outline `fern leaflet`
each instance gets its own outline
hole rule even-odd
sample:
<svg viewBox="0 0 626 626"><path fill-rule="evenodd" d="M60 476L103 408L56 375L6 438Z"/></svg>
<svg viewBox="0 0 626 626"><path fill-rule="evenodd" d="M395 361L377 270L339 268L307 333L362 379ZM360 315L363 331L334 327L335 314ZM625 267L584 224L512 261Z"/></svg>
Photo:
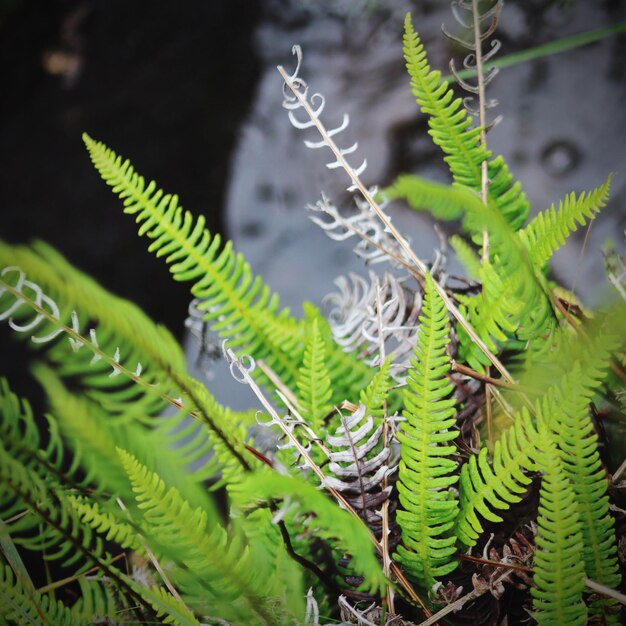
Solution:
<svg viewBox="0 0 626 626"><path fill-rule="evenodd" d="M330 377L325 364L325 358L326 354L325 347L318 325L317 319L314 319L308 341L305 349L303 363L300 369L297 384L299 391L299 403L302 409L302 415L309 424L314 432L321 435L324 428L323 419L333 408L330 402L332 394Z"/></svg>
<svg viewBox="0 0 626 626"><path fill-rule="evenodd" d="M533 579L536 586L531 589L535 611L534 616L539 626L559 626L563 625L582 626L586 623L587 612L582 597L584 582L584 561L578 557L583 546L581 524L573 490L558 454L554 442L546 431L539 434L538 464L543 472L538 519L537 551L535 557L535 571Z"/></svg>
<svg viewBox="0 0 626 626"><path fill-rule="evenodd" d="M527 409L523 408L517 415L513 426L495 443L492 464L489 463L487 449L483 448L478 455L472 455L462 468L459 486L460 510L456 520L454 533L465 546L473 546L484 529L478 515L490 521L499 522L503 520L493 509L507 510L513 503L519 502L531 479L525 472L537 470L533 458L533 451L537 434Z"/></svg>
<svg viewBox="0 0 626 626"><path fill-rule="evenodd" d="M457 465L453 457L457 448L449 443L459 435L455 427L455 400L449 397L453 388L446 378L451 366L445 349L449 341L447 316L444 304L435 291L432 278L427 274L418 341L404 394L405 409L403 414L406 420L397 436L402 445L402 454L399 469L398 491L401 509L397 510L397 520L402 530L402 543L395 554L410 575L424 587L431 588L437 578L448 574L456 568L455 551L455 537L451 532L458 509L458 503L450 487L459 479L455 472Z"/></svg>
<svg viewBox="0 0 626 626"><path fill-rule="evenodd" d="M553 204L547 211L540 213L529 222L518 234L520 238L528 248L531 260L535 267L543 267L549 260L555 251L565 244L566 238L580 226L585 226L587 222L585 218L592 220L606 203L609 194L611 174L606 181L592 192L580 194L577 198L573 191L560 202L556 210Z"/></svg>

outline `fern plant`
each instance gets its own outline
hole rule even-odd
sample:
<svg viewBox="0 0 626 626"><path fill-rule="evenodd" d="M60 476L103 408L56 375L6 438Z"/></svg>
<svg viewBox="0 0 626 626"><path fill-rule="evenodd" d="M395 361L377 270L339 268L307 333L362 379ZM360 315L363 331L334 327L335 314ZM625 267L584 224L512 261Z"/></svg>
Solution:
<svg viewBox="0 0 626 626"><path fill-rule="evenodd" d="M349 120L329 130L322 119L325 100L302 79L302 51L294 47L297 66L291 74L280 66L287 117L297 130L307 132L306 146L331 152L330 168L343 171L357 203L357 216L345 217L327 196L317 205L315 221L334 239L357 237L356 253L368 262L390 261L386 274L339 279L330 317L306 303L301 320L292 315L227 241L205 229L205 224L100 141L83 137L95 167L149 240L148 250L165 260L175 280L189 282L195 310L220 338L232 374L263 407L238 413L220 405L204 385L188 374L182 352L170 334L130 304L105 291L42 242L28 247L0 243L0 318L34 348L33 376L48 396L48 414L38 417L4 380L0 382L0 624L164 623L182 625L319 625L330 620L362 624L455 622L454 612L475 623L497 623L480 602L489 595L510 624L524 608L538 624L620 623L621 575L618 551L624 528L617 472L609 477L601 452L608 442L598 419L623 387L624 302L588 314L563 306L563 294L549 278L549 258L577 227L586 225L607 202L611 177L589 194L573 195L528 222L529 202L502 159L487 148L485 84L490 81L482 42L493 34L502 2L480 13L478 3L460 2L454 9L468 11L477 34L470 45L479 82L472 108L431 67L408 15L403 46L413 92L450 169L451 185L436 184L407 173L382 192L361 182L367 160L351 165L357 145L343 147L341 134ZM459 289L447 282L440 258L429 264L418 258L386 212L386 202L400 199L443 220L460 220L463 233L451 242L470 274Z"/></svg>

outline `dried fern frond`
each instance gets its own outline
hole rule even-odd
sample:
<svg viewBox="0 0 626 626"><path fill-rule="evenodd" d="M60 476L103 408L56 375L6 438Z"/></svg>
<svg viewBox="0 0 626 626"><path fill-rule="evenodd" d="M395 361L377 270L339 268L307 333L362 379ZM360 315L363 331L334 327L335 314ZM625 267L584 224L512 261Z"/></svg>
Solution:
<svg viewBox="0 0 626 626"><path fill-rule="evenodd" d="M382 484L383 479L392 475L396 468L388 466L391 453L389 447L381 447L381 438L383 430L383 423L376 424L373 417L366 414L364 405L360 403L358 409L350 415L341 417L341 424L334 433L326 436L325 441L330 451L328 471L332 475L326 478L327 483L343 494L373 532L375 536L380 537L380 528L381 516L377 510L388 497L391 490L390 485L383 489Z"/></svg>
<svg viewBox="0 0 626 626"><path fill-rule="evenodd" d="M349 115L344 112L341 124L334 128L327 130L320 118L326 103L325 98L321 93L316 92L309 96L309 86L299 74L302 61L301 47L296 45L291 49L297 60L297 65L292 75L286 77L291 85L289 86L285 83L283 87L283 101L282 105L288 112L288 116L291 123L297 130L304 130L315 127L320 133L322 137L321 141L304 140L305 145L311 149L320 149L326 147L331 147L331 139L339 134L349 126ZM356 142L346 148L339 148L333 138L332 146L337 149L335 161L330 161L325 165L330 169L344 169L351 179L351 184L348 188L348 192L358 189L357 180L367 167L367 159L363 160L359 166L354 167L349 164L346 157L354 153L358 148L358 143ZM298 119L295 112L302 109L305 113L304 119Z"/></svg>
<svg viewBox="0 0 626 626"><path fill-rule="evenodd" d="M422 303L421 293L406 288L403 280L387 273L380 279L370 271L369 283L362 277L351 273L348 278L342 276L334 280L340 291L325 296L325 304L330 308L328 317L335 340L346 352L356 352L369 366L378 367L382 366L381 351L381 340L384 344L384 356L391 358L391 375L400 385L404 382L411 354L415 345L418 328L418 318Z"/></svg>
<svg viewBox="0 0 626 626"><path fill-rule="evenodd" d="M410 267L411 261L405 250L389 232L372 212L368 203L362 199L354 197L356 212L345 217L324 193L321 198L313 205L306 205L310 211L324 214L330 219L324 219L315 215L310 216L310 220L322 228L330 238L336 241L343 241L355 236L361 239L354 247L354 253L369 265L384 262L390 262L397 267ZM378 190L374 187L369 190L372 196L377 196ZM380 203L380 209L385 210L386 200ZM405 243L410 246L410 241L406 238Z"/></svg>
<svg viewBox="0 0 626 626"><path fill-rule="evenodd" d="M449 63L450 71L461 88L471 94L463 99L463 104L468 113L479 118L479 124L486 134L502 120L500 115L488 124L486 120L486 110L492 109L498 105L498 101L494 99L486 99L484 90L498 73L498 68L492 66L488 70L485 66L497 53L501 47L501 40L493 39L490 43L490 48L489 52L483 52L483 42L487 41L496 30L503 5L503 0L498 0L490 7L481 11L478 0L454 0L451 4L452 11L456 21L464 30L469 31L468 39L458 37L452 34L442 25L442 31L448 38L470 51L463 59L463 66L465 70L475 74L476 82L472 84L460 76L453 58Z"/></svg>

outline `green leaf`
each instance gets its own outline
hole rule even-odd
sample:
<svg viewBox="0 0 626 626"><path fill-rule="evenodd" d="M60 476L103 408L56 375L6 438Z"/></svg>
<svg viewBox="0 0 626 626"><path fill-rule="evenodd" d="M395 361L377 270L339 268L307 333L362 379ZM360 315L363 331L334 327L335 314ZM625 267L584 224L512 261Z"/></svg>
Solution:
<svg viewBox="0 0 626 626"><path fill-rule="evenodd" d="M405 419L397 436L402 445L398 487L400 508L397 512L397 520L402 530L402 543L396 551L396 557L411 577L427 589L431 588L439 577L447 575L457 567L455 540L451 531L458 511L458 503L451 488L457 481L456 447L449 444L459 435L455 425L455 400L451 397L452 387L447 377L451 370L450 360L446 353L446 347L450 340L448 318L444 304L436 292L431 276L426 274L425 293L420 319L420 331L404 394L405 409L402 415Z"/></svg>

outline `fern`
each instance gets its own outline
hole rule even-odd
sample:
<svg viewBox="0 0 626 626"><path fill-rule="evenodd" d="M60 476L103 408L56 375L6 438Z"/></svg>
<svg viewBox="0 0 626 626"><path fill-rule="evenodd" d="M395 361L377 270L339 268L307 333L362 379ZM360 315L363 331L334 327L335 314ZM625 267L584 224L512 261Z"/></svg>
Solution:
<svg viewBox="0 0 626 626"><path fill-rule="evenodd" d="M89 527L82 524L79 516L59 485L47 485L32 472L8 456L7 451L0 444L0 498L12 497L16 507L3 507L7 514L11 515L11 510L28 511L29 515L16 517L7 525L16 544L30 551L43 552L47 560L60 562L63 567L71 568L78 574L93 566L103 575L109 578L116 587L119 599L133 610L140 619L153 617L153 611L131 588L122 575L112 563L112 557L106 550L102 538Z"/></svg>
<svg viewBox="0 0 626 626"><path fill-rule="evenodd" d="M485 525L502 522L502 513L528 496L525 518L532 516L534 496L540 496L533 602L539 626L585 621L584 587L618 587L620 574L607 480L588 407L615 397L626 330L623 305L593 314L564 312L547 277L552 253L606 204L611 178L589 194L570 195L523 227L529 203L502 160L487 149L484 89L477 89L481 129L472 127L471 112L430 66L408 15L405 21L404 51L413 91L455 181L448 186L403 176L385 192L443 220L459 220L468 240L483 242L482 258L460 237L452 242L472 279L457 291L447 279L441 253L430 268L417 257L377 200L382 196L360 180L367 163L350 165L357 146L341 147L334 139L349 123L328 130L320 118L326 101L300 77L301 50L292 76L279 67L289 119L296 128L317 130L321 139L304 143L334 153L329 168L341 168L361 195L355 215L345 216L323 196L316 221L334 240L358 235L357 254L371 264L387 258L407 275L342 281L329 320L307 302L297 321L229 243L206 230L204 217L195 218L101 143L83 136L93 163L149 240L149 250L166 261L175 280L190 282L196 316L224 339L223 351L234 377L251 388L270 417L266 423L252 411L236 413L219 404L208 389L187 374L183 353L170 334L130 304L103 290L42 242L23 248L0 242L0 318L35 348L34 376L48 397L49 413L42 422L0 381L0 623L67 625L133 621L137 623L296 626L305 612L304 589L310 585L305 619L319 624L319 607L332 618L382 624L386 615L432 623L490 590L497 600L513 574L504 570L517 555L525 565L535 549L530 539L516 551L514 540L497 543L512 530L507 523L493 547L488 539L481 557L457 553L485 540ZM483 72L482 42L491 35L501 1L481 13L477 2L454 4L455 16L473 10L474 54L464 60L477 71L483 87L492 74ZM480 434L458 441L458 432L474 431L491 409L511 424L489 448L477 443ZM20 557L23 550L55 566L46 586L37 592ZM591 619L618 624L617 603L595 594L587 597ZM408 579L448 606L432 617ZM272 382L289 413L281 417L259 385ZM250 437L256 422L278 428L285 440ZM61 604L71 579L81 596L72 606ZM372 599L383 605L363 610L350 603ZM394 606L395 588L404 595L401 617ZM490 362L507 381L500 381L482 368ZM485 415L475 409L486 395ZM473 590L459 598L471 578Z"/></svg>
<svg viewBox="0 0 626 626"><path fill-rule="evenodd" d="M560 460L554 442L546 432L541 432L537 444L539 448L538 463L543 472L538 519L537 551L535 557L534 588L530 589L533 597L534 616L540 626L557 626L565 624L582 625L586 623L586 608L582 599L584 564L579 555L583 546L581 522L579 518L574 492Z"/></svg>
<svg viewBox="0 0 626 626"><path fill-rule="evenodd" d="M242 486L238 498L238 505L245 507L253 506L255 502L265 502L273 500L284 500L286 505L291 502L296 504L291 511L288 506L285 513L291 516L311 516L303 522L303 526L307 527L318 537L326 538L345 553L351 555L351 568L364 578L364 586L370 593L376 593L383 589L385 581L381 568L374 554L371 538L368 531L360 520L350 515L313 486L295 478L276 474L252 474Z"/></svg>
<svg viewBox="0 0 626 626"><path fill-rule="evenodd" d="M259 572L250 567L246 549L240 538L232 537L230 542L225 530L216 518L202 509L192 509L175 488L168 489L156 473L149 470L125 451L117 449L135 491L137 503L143 512L140 523L153 548L158 552L182 566L174 580L194 603L199 602L206 607L207 612L244 624L274 624L273 617L266 607L265 595L271 597L273 589L266 584L269 579L259 576Z"/></svg>
<svg viewBox="0 0 626 626"><path fill-rule="evenodd" d="M548 395L542 406L543 417L553 432L553 440L557 442L563 473L571 484L581 525L581 537L583 541L583 556L585 573L592 580L610 588L616 588L620 582L613 520L609 511L609 500L607 495L608 481L601 463L597 447L597 437L588 414L588 386L579 363L575 361L570 372L561 382L561 388ZM590 606L591 613L600 614L606 624L618 623L616 603L610 599L597 597Z"/></svg>
<svg viewBox="0 0 626 626"><path fill-rule="evenodd" d="M388 400L392 382L390 373L391 365L391 358L387 357L376 374L365 389L360 392L360 401L363 405L365 415L371 415L375 418L382 418L385 412L385 406Z"/></svg>
<svg viewBox="0 0 626 626"><path fill-rule="evenodd" d="M10 567L0 562L0 624L15 624L19 626L87 626L92 623L90 619L77 616L59 601L55 601L48 595L43 595L36 592L30 593L18 584Z"/></svg>
<svg viewBox="0 0 626 626"><path fill-rule="evenodd" d="M244 350L256 359L264 359L287 385L291 385L297 377L296 363L301 360L302 348L289 340L299 332L287 309L278 312L279 300L259 278L253 276L249 266L241 254L235 254L229 241L223 247L220 235L212 235L205 227L205 219L202 215L196 219L179 205L177 195L164 194L153 181L146 185L143 177L136 173L129 161L124 161L111 150L85 134L83 138L94 164L104 179L124 201L124 212L134 216L139 226L139 233L152 240L149 251L166 260L176 281L195 281L191 291L201 302L197 307L205 313L205 318L222 337L229 338L232 349ZM278 333L272 331L277 327L281 329Z"/></svg>
<svg viewBox="0 0 626 626"><path fill-rule="evenodd" d="M481 163L488 159L488 177L490 181L488 195L506 221L516 230L526 221L529 213L529 204L518 182L514 182L502 157L491 158L491 153L486 150L479 141L481 129L477 127L472 127L472 120L463 107L461 98L455 98L452 90L441 77L441 73L430 69L424 48L408 14L405 20L404 51L407 67L411 80L411 88L422 111L429 115L430 134L436 144L442 149L455 181L477 191L481 190Z"/></svg>
<svg viewBox="0 0 626 626"><path fill-rule="evenodd" d="M380 512L381 504L388 499L390 487L383 487L383 480L389 477L394 470L388 466L391 449L380 445L383 428L382 422L376 426L373 417L365 412L365 406L361 404L350 416L341 416L341 424L333 434L326 434L325 442L329 449L329 462L328 470L330 475L326 477L325 485L342 493L346 499L377 537L380 536L381 517Z"/></svg>
<svg viewBox="0 0 626 626"><path fill-rule="evenodd" d="M300 392L299 397L299 402L302 409L302 415L308 422L315 433L322 434L324 427L323 419L332 410L331 399L331 380L325 365L325 347L318 326L317 320L313 319L312 328L305 350L303 363L300 369L297 385Z"/></svg>
<svg viewBox="0 0 626 626"><path fill-rule="evenodd" d="M175 626L200 626L200 622L196 618L191 610L185 605L181 599L174 597L171 593L160 587L147 588L136 584L133 585L136 590L155 610L158 616L163 624L172 624Z"/></svg>
<svg viewBox="0 0 626 626"><path fill-rule="evenodd" d="M491 465L488 459L488 450L484 447L478 455L471 455L468 462L462 466L459 489L460 510L455 522L454 533L463 545L470 546L475 544L484 529L478 514L488 521L499 522L503 520L494 510L507 510L512 504L520 501L532 479L526 472L536 470L537 466L533 459L537 433L532 423L528 410L524 408L515 418L514 423L495 443Z"/></svg>
<svg viewBox="0 0 626 626"><path fill-rule="evenodd" d="M454 459L455 447L448 443L458 436L455 426L454 398L449 398L453 387L444 376L450 371L450 363L446 353L446 346L449 341L445 307L435 292L431 277L427 275L419 338L404 394L405 408L403 415L406 420L397 436L402 445L398 487L401 510L397 511L397 519L402 531L402 545L397 548L397 557L409 574L425 588L431 588L438 578L448 574L456 568L457 563L454 557L456 540L451 532L458 509L458 503L450 487L459 480L455 473L457 464Z"/></svg>
<svg viewBox="0 0 626 626"><path fill-rule="evenodd" d="M510 332L514 329L520 338L529 339L541 334L551 334L555 324L555 318L545 279L532 264L526 249L517 235L499 213L495 204L491 200L484 204L475 192L458 184L447 186L427 181L418 177L401 176L385 193L390 198L405 198L413 208L418 209L428 207L437 214L455 216L464 215L464 228L472 234L482 236L483 230L489 234L491 262L494 268L485 269L481 274L485 287L483 294L475 297L474 317L471 321L482 337L498 334L495 325Z"/></svg>
<svg viewBox="0 0 626 626"><path fill-rule="evenodd" d="M165 384L165 370L184 371L184 356L178 343L165 328L153 323L138 307L108 292L84 274L75 269L57 252L42 242L34 242L31 248L12 246L0 241L0 266L18 266L31 281L58 304L60 312L59 321L67 326L73 326L72 311L79 311L82 318L98 329L98 340L100 348L112 357L121 345L120 359L133 367L141 362L143 379L152 384ZM83 351L68 353L67 344L52 341L41 344L31 343L46 351L45 357L60 378L70 378L74 385L80 381L83 386L83 393L97 402L104 404L121 418L125 416L132 420L148 421L163 411L166 403L158 395L147 393L123 377L111 378L109 365L103 360L96 361L93 354ZM33 314L24 307L13 314L13 319L18 323ZM53 332L58 328L43 320L40 326L40 337ZM79 324L77 330L84 335L90 334L86 324ZM0 310L4 310L3 302L9 299L8 293L0 297Z"/></svg>
<svg viewBox="0 0 626 626"><path fill-rule="evenodd" d="M456 253L457 257L465 267L469 277L475 279L479 279L481 272L481 264L480 259L471 245L467 243L464 239L457 235L454 235L449 239L449 243Z"/></svg>
<svg viewBox="0 0 626 626"><path fill-rule="evenodd" d="M543 267L549 260L554 252L562 246L569 235L577 229L577 223L581 226L585 226L587 222L585 218L589 220L593 219L607 201L610 187L611 175L609 175L606 181L592 192L579 194L578 198L573 192L560 202L557 210L553 205L546 211L537 215L529 224L519 231L518 235L528 248L532 263L536 267Z"/></svg>

